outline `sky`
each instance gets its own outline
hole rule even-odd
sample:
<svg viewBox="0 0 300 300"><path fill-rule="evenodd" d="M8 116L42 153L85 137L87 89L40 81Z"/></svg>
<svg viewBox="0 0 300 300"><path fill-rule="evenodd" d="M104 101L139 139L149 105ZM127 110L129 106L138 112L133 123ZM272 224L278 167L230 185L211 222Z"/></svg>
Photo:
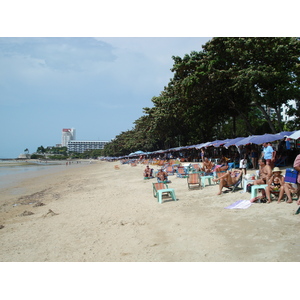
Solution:
<svg viewBox="0 0 300 300"><path fill-rule="evenodd" d="M15 158L27 148L31 154L36 151L39 146L54 146L61 143L61 132L63 128L76 128L76 140L96 140L109 141L122 132L134 128L133 122L143 115L143 107L153 107L152 97L158 96L173 76L171 69L173 65L172 55L182 57L192 51L200 51L202 47L211 37L11 37L1 37L0 42L0 139L1 143L0 152L0 158Z"/></svg>
<svg viewBox="0 0 300 300"><path fill-rule="evenodd" d="M291 10L288 0L285 6L272 4L272 9L268 2L255 0L245 7L237 0L209 2L211 3L187 0L181 6L175 1L172 6L168 1L152 1L150 5L140 6L141 2L136 0L103 2L88 0L83 3L79 1L45 1L42 7L39 1L33 0L23 1L15 0L3 3L0 15L0 158L13 158L24 152L27 147L32 154L40 146L54 146L61 143L61 132L63 128L76 128L76 140L100 140L109 141L117 135L134 127L134 121L143 115L143 107L152 107L151 98L159 95L173 75L170 70L173 64L172 56L183 56L193 51L200 51L202 46L214 36L298 36L297 9Z"/></svg>

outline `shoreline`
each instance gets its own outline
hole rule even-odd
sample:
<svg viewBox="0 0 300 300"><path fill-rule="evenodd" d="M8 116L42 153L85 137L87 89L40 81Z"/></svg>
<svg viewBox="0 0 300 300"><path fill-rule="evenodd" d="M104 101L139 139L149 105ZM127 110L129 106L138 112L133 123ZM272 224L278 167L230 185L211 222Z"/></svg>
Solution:
<svg viewBox="0 0 300 300"><path fill-rule="evenodd" d="M85 164L78 168L67 168L60 172L27 179L13 187L8 188L1 196L0 225L5 226L0 231L0 242L1 246L0 261L31 262L49 261L54 262L233 262L250 262L271 261L295 262L300 260L299 251L298 234L299 215L294 214L298 206L294 203L253 204L247 209L223 209L237 201L243 199L250 200L250 194L238 191L217 196L218 187L214 184L199 190L188 191L187 179L170 176L169 188L174 188L178 201L166 201L161 204L153 197L152 184L157 179L143 180L144 165L122 165L118 162L98 162L93 164ZM34 206L38 203L44 203L40 206Z"/></svg>

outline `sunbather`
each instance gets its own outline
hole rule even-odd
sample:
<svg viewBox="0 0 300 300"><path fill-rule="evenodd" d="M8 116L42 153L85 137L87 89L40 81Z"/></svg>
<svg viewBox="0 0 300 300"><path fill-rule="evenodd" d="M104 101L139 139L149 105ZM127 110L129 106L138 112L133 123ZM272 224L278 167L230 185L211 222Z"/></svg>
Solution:
<svg viewBox="0 0 300 300"><path fill-rule="evenodd" d="M223 194L222 193L222 188L224 187L231 186L237 183L240 178L242 174L242 171L240 170L233 170L226 172L226 173L218 178L212 180L216 182L219 181L219 192L217 195Z"/></svg>

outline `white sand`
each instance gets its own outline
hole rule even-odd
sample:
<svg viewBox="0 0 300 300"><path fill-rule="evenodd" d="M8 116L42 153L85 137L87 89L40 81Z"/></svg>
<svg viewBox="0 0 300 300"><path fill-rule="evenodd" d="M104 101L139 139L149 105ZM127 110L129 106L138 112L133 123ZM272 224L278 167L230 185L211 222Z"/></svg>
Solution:
<svg viewBox="0 0 300 300"><path fill-rule="evenodd" d="M250 194L238 191L217 196L218 187L214 185L198 190L189 191L186 179L169 176L172 182L169 187L174 188L178 201L169 201L159 204L152 194L152 183L156 179L144 180L142 175L145 165L133 167L119 163L100 162L78 168L68 168L60 173L44 175L37 178L30 178L15 186L1 191L0 225L5 226L0 231L0 261L7 262L188 262L300 262L299 216L294 214L298 207L295 201L291 204L273 202L269 204L253 204L249 209L223 209L238 200L250 200ZM45 206L33 207L36 201L41 201ZM25 211L34 213L32 215L22 216ZM117 164L121 167L118 171L113 167ZM16 191L22 192L24 196L16 195Z"/></svg>

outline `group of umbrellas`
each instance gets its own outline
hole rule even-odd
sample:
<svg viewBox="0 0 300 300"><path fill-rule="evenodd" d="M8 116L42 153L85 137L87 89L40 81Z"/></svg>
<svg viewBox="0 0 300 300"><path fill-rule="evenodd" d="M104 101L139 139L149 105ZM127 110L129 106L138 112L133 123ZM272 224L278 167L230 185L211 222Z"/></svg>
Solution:
<svg viewBox="0 0 300 300"><path fill-rule="evenodd" d="M130 157L131 158L143 155L157 154L169 152L174 152L193 148L196 149L206 148L211 146L218 147L222 146L226 148L233 146L237 147L249 144L255 144L260 145L267 142L272 142L284 139L286 137L292 139L296 139L300 138L300 130L296 131L288 132L290 131L285 131L275 134L254 135L246 137L239 137L231 139L217 140L210 142L203 143L195 145L180 147L172 148L165 150L159 150L151 152L136 151L125 156L119 158L126 158Z"/></svg>

